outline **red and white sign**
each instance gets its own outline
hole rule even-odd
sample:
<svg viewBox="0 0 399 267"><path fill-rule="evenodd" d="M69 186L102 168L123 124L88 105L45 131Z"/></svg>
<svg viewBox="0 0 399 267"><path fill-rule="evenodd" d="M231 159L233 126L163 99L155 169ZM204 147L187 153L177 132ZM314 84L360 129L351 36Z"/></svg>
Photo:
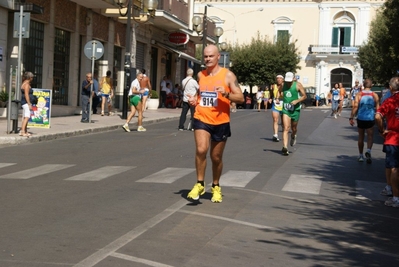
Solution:
<svg viewBox="0 0 399 267"><path fill-rule="evenodd" d="M183 33L179 32L173 32L168 35L168 39L171 43L179 45L183 45L189 42L189 38L188 34Z"/></svg>

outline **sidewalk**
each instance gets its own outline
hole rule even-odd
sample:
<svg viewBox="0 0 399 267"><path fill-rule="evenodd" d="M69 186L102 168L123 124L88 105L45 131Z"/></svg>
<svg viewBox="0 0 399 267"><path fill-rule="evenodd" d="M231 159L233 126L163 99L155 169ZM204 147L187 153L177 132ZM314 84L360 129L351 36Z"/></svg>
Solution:
<svg viewBox="0 0 399 267"><path fill-rule="evenodd" d="M2 118L0 121L0 145L11 145L36 142L51 140L92 133L113 130L120 128L122 132L122 126L125 122L125 120L121 118L121 112L117 112L112 116L102 116L99 114L94 114L91 118L94 123L80 123L81 117L80 115L73 116L55 117L50 120L51 128L49 129L36 128L28 127L28 131L33 135L29 137L22 137L15 133L7 134L7 120ZM181 113L181 109L170 109L163 108L155 110L148 110L144 112L143 126L156 122L175 119L179 118ZM129 124L131 129L135 129L137 126L137 117L134 117ZM18 128L21 124L21 116L18 119ZM12 129L12 120L10 124L10 129Z"/></svg>

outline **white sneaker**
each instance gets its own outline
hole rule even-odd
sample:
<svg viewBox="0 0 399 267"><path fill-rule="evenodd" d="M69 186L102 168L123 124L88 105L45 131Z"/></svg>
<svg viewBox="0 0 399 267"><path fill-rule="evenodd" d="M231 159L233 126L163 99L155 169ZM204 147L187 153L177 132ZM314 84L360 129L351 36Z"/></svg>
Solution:
<svg viewBox="0 0 399 267"><path fill-rule="evenodd" d="M143 132L147 130L143 127L143 126L139 126L137 129L138 132Z"/></svg>
<svg viewBox="0 0 399 267"><path fill-rule="evenodd" d="M122 127L126 132L130 132L129 125L125 123Z"/></svg>
<svg viewBox="0 0 399 267"><path fill-rule="evenodd" d="M334 118L337 119L337 115L335 113Z"/></svg>

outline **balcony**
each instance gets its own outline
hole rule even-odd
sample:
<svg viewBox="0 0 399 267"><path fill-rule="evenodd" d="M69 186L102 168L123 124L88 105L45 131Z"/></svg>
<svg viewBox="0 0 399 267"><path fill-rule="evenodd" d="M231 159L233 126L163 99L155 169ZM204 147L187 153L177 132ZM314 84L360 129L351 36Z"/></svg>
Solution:
<svg viewBox="0 0 399 267"><path fill-rule="evenodd" d="M319 56L336 55L341 55L339 56L346 55L357 55L359 51L359 46L342 46L322 45L310 45L308 48L309 55L313 55L317 57Z"/></svg>

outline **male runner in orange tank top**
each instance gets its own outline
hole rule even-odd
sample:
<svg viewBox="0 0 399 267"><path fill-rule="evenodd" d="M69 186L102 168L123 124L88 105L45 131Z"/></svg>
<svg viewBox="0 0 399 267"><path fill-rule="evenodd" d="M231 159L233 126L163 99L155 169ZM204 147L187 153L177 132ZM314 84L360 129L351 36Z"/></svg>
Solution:
<svg viewBox="0 0 399 267"><path fill-rule="evenodd" d="M219 182L223 166L222 158L227 139L231 135L230 128L230 101L237 103L244 103L244 98L236 77L234 73L218 65L220 54L216 45L209 45L204 50L204 61L207 68L198 74L199 86L199 90L196 96L188 96L188 103L196 108L193 121L194 134L196 145L196 154L195 161L197 177L197 182L187 196L188 200L198 200L200 196L205 193L205 187L204 180L206 165L206 156L210 146L210 155L212 163L213 179L211 193L212 191L212 202L218 203L222 202L222 194Z"/></svg>

